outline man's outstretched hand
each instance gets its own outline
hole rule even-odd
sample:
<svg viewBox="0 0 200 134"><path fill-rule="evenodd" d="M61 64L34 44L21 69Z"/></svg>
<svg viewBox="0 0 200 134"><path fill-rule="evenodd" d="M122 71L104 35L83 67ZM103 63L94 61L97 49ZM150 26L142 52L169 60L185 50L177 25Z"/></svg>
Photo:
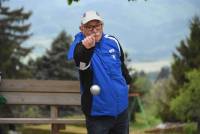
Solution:
<svg viewBox="0 0 200 134"><path fill-rule="evenodd" d="M0 96L0 105L2 105L6 103L6 101L5 96L4 98L1 94Z"/></svg>

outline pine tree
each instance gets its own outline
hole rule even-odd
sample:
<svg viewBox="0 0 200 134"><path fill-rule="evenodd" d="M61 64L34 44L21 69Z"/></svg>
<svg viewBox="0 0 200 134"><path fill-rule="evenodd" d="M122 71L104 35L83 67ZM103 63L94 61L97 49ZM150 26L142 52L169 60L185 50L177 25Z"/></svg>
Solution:
<svg viewBox="0 0 200 134"><path fill-rule="evenodd" d="M176 89L178 89L183 86L186 81L187 83L186 72L193 70L191 69L196 69L200 68L200 21L199 17L195 16L192 21L190 26L191 34L190 32L190 37L185 41L181 41L179 48L178 46L177 49L178 53L174 53L173 55L174 59L174 63L172 65L172 74L176 82L176 86L175 84Z"/></svg>
<svg viewBox="0 0 200 134"><path fill-rule="evenodd" d="M9 78L17 78L28 77L29 73L28 74L27 68L22 62L22 58L23 58L29 54L32 49L33 48L25 48L20 45L31 36L27 33L31 25L29 24L25 24L25 21L28 20L31 15L31 12L24 12L24 9L22 8L12 10L11 11L9 7L3 5L5 1L6 0L0 0L0 70L3 74L4 77Z"/></svg>
<svg viewBox="0 0 200 134"><path fill-rule="evenodd" d="M192 121L196 121L198 125L198 134L200 131L200 126L199 107L200 109L199 103L195 103L199 100L199 71L195 71L200 69L200 18L197 16L195 16L192 21L190 26L191 34L190 32L190 37L185 41L181 41L180 45L177 49L179 53L178 54L174 54L174 63L172 66L172 74L176 82L176 83L172 85L175 90L174 95L175 93L175 97L173 97L171 102L170 109L172 109L176 114L178 118L186 121L188 120Z"/></svg>
<svg viewBox="0 0 200 134"><path fill-rule="evenodd" d="M68 51L70 43L72 42L72 37L68 35L67 35L65 31L62 31L58 36L53 42L51 46L50 50L47 50L46 54L40 58L37 59L35 65L33 65L34 69L34 76L38 79L48 79L67 80L76 80L78 76L78 72L75 69L75 64L71 61L67 61L66 58L66 51Z"/></svg>
<svg viewBox="0 0 200 134"><path fill-rule="evenodd" d="M189 82L189 80L186 76L187 73L195 69L200 69L200 20L198 16L195 16L192 20L190 26L190 36L184 42L183 39L180 43L180 46L177 47L177 53L173 53L174 62L171 67L172 67L172 72L173 80L170 84L171 89L169 94L167 95L169 102L177 98L179 98L181 91L182 93L184 88L183 88L185 84ZM176 121L181 119L177 116L176 116L174 112L170 111L169 110L172 107L170 103L168 107L167 104L165 107L163 104L162 109L169 109L164 111L166 112L167 111L167 114L173 117L173 121ZM169 118L164 117L163 120L168 121L172 121L171 118L167 117ZM163 115L166 115L164 112ZM186 104L181 104L184 105Z"/></svg>
<svg viewBox="0 0 200 134"><path fill-rule="evenodd" d="M155 81L155 83L160 81L158 80L161 80L169 78L170 72L170 68L166 66L162 67Z"/></svg>
<svg viewBox="0 0 200 134"><path fill-rule="evenodd" d="M169 79L170 80L169 84L167 83L163 85L165 94L167 100L165 104L160 103L159 108L159 114L160 114L163 121L180 121L180 118L172 111L171 110L172 105L171 107L170 101L179 97L181 92L183 92L183 87L187 82L188 84L189 80L186 76L187 73L195 69L199 69L200 67L200 21L199 17L195 16L192 20L190 24L190 34L188 38L184 41L184 40L181 41L179 46L177 48L177 52L173 54L174 62L171 66L171 73L173 78ZM159 101L162 102L162 101L163 100ZM186 104L181 104L184 105Z"/></svg>

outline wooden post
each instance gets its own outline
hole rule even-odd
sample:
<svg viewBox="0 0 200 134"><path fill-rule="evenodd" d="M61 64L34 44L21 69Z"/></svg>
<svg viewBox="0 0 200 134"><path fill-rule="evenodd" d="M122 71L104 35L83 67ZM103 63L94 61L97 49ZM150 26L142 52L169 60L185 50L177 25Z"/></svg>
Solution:
<svg viewBox="0 0 200 134"><path fill-rule="evenodd" d="M52 119L56 119L58 116L58 107L56 106L51 106L51 117ZM51 134L59 134L59 125L57 124L51 124Z"/></svg>

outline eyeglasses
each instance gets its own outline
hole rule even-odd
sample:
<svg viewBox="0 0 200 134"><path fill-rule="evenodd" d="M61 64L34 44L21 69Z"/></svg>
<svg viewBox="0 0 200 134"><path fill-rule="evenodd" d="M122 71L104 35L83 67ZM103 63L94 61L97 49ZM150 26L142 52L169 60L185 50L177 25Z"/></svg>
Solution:
<svg viewBox="0 0 200 134"><path fill-rule="evenodd" d="M91 31L95 29L98 30L101 28L102 24L100 22L99 24L93 25L87 25L83 26L88 30Z"/></svg>

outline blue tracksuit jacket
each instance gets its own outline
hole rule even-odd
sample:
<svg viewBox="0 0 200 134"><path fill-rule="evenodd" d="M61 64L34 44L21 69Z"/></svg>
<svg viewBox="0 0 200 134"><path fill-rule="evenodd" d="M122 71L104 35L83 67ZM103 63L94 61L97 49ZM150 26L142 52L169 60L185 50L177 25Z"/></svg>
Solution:
<svg viewBox="0 0 200 134"><path fill-rule="evenodd" d="M81 97L82 109L85 114L91 116L116 116L125 110L128 106L128 88L127 84L130 84L131 78L128 73L128 71L124 63L124 56L123 51L119 43L115 37L103 33L101 40L95 44L95 47L90 49L86 49L81 42L85 37L81 32L75 36L75 40L72 43L68 52L68 59L74 59L76 64L79 69L80 80L81 88ZM98 84L101 89L100 94L95 96L92 95L89 90L91 85Z"/></svg>

